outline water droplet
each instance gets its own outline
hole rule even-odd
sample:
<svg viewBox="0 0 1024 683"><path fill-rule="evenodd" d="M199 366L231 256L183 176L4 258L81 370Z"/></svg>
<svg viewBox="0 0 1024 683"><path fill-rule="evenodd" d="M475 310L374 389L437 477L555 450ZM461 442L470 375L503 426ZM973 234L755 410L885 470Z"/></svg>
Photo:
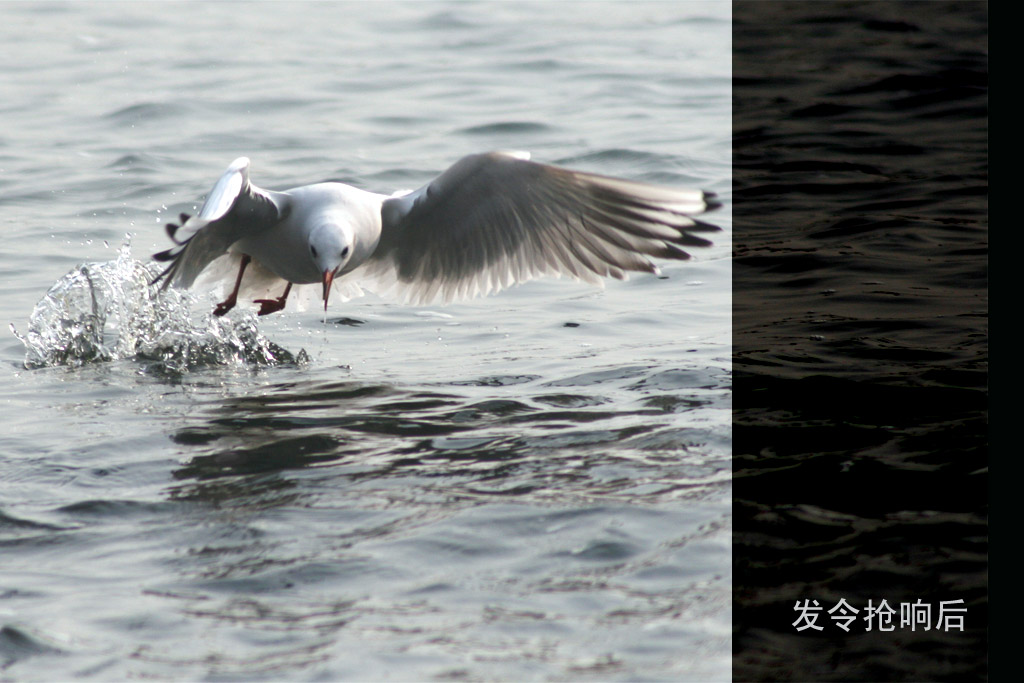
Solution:
<svg viewBox="0 0 1024 683"><path fill-rule="evenodd" d="M130 243L124 243L114 261L82 264L54 284L32 312L27 332L23 335L11 329L26 347L25 365L30 368L58 365L78 366L87 363L130 358L146 365L144 371L177 374L206 365L230 365L255 366L305 362L309 358L302 353L294 355L259 334L256 316L251 312L229 320L206 314L198 323L193 319L191 308L193 296L175 289L164 290L150 283L160 270L159 263L134 261L130 256Z"/></svg>

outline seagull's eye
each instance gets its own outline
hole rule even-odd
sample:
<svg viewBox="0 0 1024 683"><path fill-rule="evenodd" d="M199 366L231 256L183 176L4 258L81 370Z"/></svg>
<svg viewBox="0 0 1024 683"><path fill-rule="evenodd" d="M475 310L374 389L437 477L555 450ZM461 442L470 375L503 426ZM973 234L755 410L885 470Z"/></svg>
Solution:
<svg viewBox="0 0 1024 683"><path fill-rule="evenodd" d="M349 254L350 249L347 245L341 252L341 257L344 258Z"/></svg>
<svg viewBox="0 0 1024 683"><path fill-rule="evenodd" d="M318 254L316 247L311 245L310 247L312 256L315 258L319 255Z"/></svg>

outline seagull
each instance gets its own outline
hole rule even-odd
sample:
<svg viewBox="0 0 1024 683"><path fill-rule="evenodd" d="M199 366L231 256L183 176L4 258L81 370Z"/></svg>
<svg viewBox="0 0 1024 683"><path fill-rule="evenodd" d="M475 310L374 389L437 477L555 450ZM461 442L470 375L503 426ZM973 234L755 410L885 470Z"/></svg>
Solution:
<svg viewBox="0 0 1024 683"><path fill-rule="evenodd" d="M712 243L698 234L721 230L693 217L721 206L708 191L672 189L530 161L528 152L498 152L467 155L417 191L382 195L337 182L323 182L280 192L263 190L249 182L249 158L239 157L226 169L195 216L181 213L180 224L168 223L166 229L175 246L152 257L170 265L152 281L187 289L213 261L228 254L239 261L233 289L226 299L215 306L214 315L223 316L236 305L246 269L252 264L284 290L278 298L256 299L260 316L283 310L294 285L321 284L325 312L332 287L346 281L394 290L407 301L422 304L440 299L446 302L490 294L536 277L565 275L599 285L602 277L625 279L627 271L660 273L647 256L678 260L691 258L683 247L708 247Z"/></svg>

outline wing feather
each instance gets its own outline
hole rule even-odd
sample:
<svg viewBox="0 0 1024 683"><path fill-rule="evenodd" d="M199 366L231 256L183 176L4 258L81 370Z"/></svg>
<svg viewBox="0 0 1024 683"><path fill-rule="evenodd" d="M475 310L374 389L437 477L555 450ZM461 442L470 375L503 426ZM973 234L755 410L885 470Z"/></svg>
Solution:
<svg viewBox="0 0 1024 683"><path fill-rule="evenodd" d="M196 216L181 215L181 224L168 223L166 227L168 234L176 246L152 256L157 261L171 261L170 265L153 280L153 284L163 280L162 289L171 286L190 287L201 272L212 262L226 253L231 246L240 239L268 229L282 219L288 208L287 194L267 192L252 185L248 177L249 159L242 157L233 162L216 183Z"/></svg>
<svg viewBox="0 0 1024 683"><path fill-rule="evenodd" d="M684 259L691 257L682 247L710 247L711 242L698 234L720 230L693 217L720 206L712 194L696 190L678 190L531 162L519 154L495 152L465 157L420 190L385 200L382 209L382 231L379 245L366 266L369 275L397 290L405 299L420 303L484 295L542 275L566 275L589 282L599 282L601 277L625 278L628 271L659 272L648 257Z"/></svg>

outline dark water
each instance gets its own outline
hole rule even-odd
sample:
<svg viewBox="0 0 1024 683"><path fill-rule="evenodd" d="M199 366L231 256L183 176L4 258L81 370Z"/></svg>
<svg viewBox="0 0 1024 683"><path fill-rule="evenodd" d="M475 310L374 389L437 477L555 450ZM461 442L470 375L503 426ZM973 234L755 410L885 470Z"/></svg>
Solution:
<svg viewBox="0 0 1024 683"><path fill-rule="evenodd" d="M726 680L730 666L731 250L730 20L728 3L641 3L192 3L0 4L0 269L5 275L0 317L16 331L0 342L0 678L16 680L580 680ZM249 309L212 319L213 293L159 298L146 284L148 254L166 248L167 217L191 210L235 156L250 156L254 183L277 190L332 177L380 193L419 186L463 155L490 149L528 149L537 159L613 175L718 192L728 205L714 215L722 239L688 263L663 264L663 277L637 277L601 290L565 281L535 282L484 300L424 310L373 297L333 302L326 320L315 308L257 320Z"/></svg>
<svg viewBox="0 0 1024 683"><path fill-rule="evenodd" d="M983 3L746 3L734 4L734 162L737 222L734 269L735 424L734 675L737 680L975 680L987 678L987 114L987 5ZM823 616L824 632L796 632L794 602L814 598L827 610L842 598L858 610L878 601L933 603L932 623L940 601L962 599L967 608L964 632L899 628L891 632L866 631L862 617L847 635Z"/></svg>

